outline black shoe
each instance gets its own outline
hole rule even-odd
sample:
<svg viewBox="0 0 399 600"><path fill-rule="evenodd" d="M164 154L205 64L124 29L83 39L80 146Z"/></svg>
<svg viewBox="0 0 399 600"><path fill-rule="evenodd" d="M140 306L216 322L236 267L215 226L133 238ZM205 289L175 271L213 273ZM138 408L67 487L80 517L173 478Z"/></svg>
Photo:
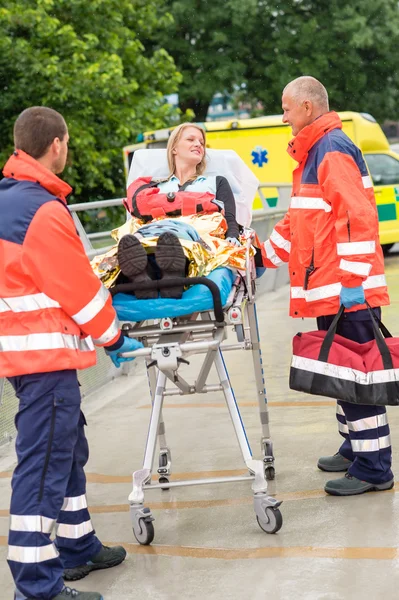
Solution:
<svg viewBox="0 0 399 600"><path fill-rule="evenodd" d="M74 589L68 588L70 587L65 586L61 592L51 600L104 600L102 595L98 593L94 592L80 592Z"/></svg>
<svg viewBox="0 0 399 600"><path fill-rule="evenodd" d="M102 548L98 554L85 564L72 568L64 569L64 580L69 581L73 581L81 579L88 575L91 571L110 568L119 565L126 558L126 551L122 546L110 547L102 546Z"/></svg>
<svg viewBox="0 0 399 600"><path fill-rule="evenodd" d="M165 232L159 236L155 252L156 261L162 273L162 281L175 278L185 278L186 258L183 249L177 236L169 232ZM160 289L160 296L164 298L171 298L180 299L183 293L184 287L183 283L167 288Z"/></svg>
<svg viewBox="0 0 399 600"><path fill-rule="evenodd" d="M119 240L117 255L119 266L123 274L129 279L132 284L146 283L151 281L147 271L148 263L147 254L140 242L134 235L126 234ZM152 290L145 290L133 289L137 299L157 299L158 293L156 289Z"/></svg>

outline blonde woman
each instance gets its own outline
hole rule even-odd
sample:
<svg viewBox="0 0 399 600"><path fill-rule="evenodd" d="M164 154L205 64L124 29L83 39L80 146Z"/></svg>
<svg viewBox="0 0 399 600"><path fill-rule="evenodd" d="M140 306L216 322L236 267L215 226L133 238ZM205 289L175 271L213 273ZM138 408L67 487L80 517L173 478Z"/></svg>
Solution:
<svg viewBox="0 0 399 600"><path fill-rule="evenodd" d="M170 175L165 181L154 181L149 178L139 178L129 186L126 207L132 215L146 222L161 217L169 220L165 225L169 229L159 235L155 255L148 256L136 235L124 235L120 241L118 248L118 260L122 273L133 283L141 283L160 278L184 277L186 272L186 258L178 238L179 230L182 235L195 236L193 228L173 221L173 217L201 212L209 213L223 210L227 225L226 240L238 246L239 226L236 220L236 210L234 196L226 178L219 176L203 176L206 166L206 132L198 125L184 123L173 130L168 142L167 153ZM161 297L180 298L183 291L183 285L161 290ZM137 298L156 298L159 293L155 290L137 290L135 294Z"/></svg>

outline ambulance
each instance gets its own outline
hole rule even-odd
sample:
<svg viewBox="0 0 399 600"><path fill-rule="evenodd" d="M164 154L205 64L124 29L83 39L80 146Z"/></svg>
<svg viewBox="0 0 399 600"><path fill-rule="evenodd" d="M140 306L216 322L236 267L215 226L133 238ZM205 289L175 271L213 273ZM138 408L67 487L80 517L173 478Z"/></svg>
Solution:
<svg viewBox="0 0 399 600"><path fill-rule="evenodd" d="M265 116L252 119L207 122L199 124L207 131L207 147L214 149L232 149L242 158L255 174L261 185L260 192L253 204L254 210L265 208L288 208L283 203L288 194L279 194L278 187L290 185L292 181L292 172L296 165L285 150L292 136L290 125L282 124L282 116ZM341 112L339 115L343 124L343 130L361 150L365 159L374 187L379 219L380 241L387 253L395 243L399 242L399 155L391 150L388 141L376 120L369 113ZM136 143L125 147L123 151L126 177L135 151L141 148L165 148L173 127L139 134Z"/></svg>

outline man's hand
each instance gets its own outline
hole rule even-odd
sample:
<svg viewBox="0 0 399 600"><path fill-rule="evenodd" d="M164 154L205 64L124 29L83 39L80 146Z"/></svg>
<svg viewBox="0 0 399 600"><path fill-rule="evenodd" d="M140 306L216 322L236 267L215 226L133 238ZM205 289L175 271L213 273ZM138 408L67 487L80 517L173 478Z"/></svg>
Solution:
<svg viewBox="0 0 399 600"><path fill-rule="evenodd" d="M365 303L365 299L364 288L360 286L352 288L349 288L342 286L340 294L340 300L341 304L343 304L345 308L349 309L357 305L361 305Z"/></svg>
<svg viewBox="0 0 399 600"><path fill-rule="evenodd" d="M134 357L127 358L119 356L121 353L130 352L138 349L143 348L143 344L142 344L133 338L125 337L122 345L119 349L112 351L108 351L105 349L106 353L111 359L114 365L119 368L122 362L125 362L134 360Z"/></svg>

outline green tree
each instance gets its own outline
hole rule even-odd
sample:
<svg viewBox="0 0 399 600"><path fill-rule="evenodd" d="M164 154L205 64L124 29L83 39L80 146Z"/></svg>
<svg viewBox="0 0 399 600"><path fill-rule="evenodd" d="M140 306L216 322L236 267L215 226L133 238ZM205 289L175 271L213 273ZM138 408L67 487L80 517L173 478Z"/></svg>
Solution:
<svg viewBox="0 0 399 600"><path fill-rule="evenodd" d="M380 119L398 116L398 86L397 53L399 38L399 10L397 0L352 0L348 2L335 0L166 0L164 10L172 14L174 19L157 38L172 56L184 79L179 90L181 108L194 110L197 120L205 120L207 109L215 92L238 93L239 98L249 100L255 107L259 100L263 102L265 114L281 112L281 91L292 78L305 74L317 77L327 86L333 108L370 112Z"/></svg>
<svg viewBox="0 0 399 600"><path fill-rule="evenodd" d="M12 128L14 120L25 107L36 105L50 106L63 114L68 124L70 135L70 150L68 164L63 176L74 187L75 199L80 201L110 197L123 193L124 179L122 160L122 146L133 141L137 133L146 129L164 127L177 112L164 101L164 94L176 91L180 78L172 59L163 48L147 49L141 40L147 38L155 31L161 31L170 23L171 17L160 11L163 3L159 0L16 0L3 0L0 9L0 79L1 83L0 104L0 160L3 165L12 149Z"/></svg>

